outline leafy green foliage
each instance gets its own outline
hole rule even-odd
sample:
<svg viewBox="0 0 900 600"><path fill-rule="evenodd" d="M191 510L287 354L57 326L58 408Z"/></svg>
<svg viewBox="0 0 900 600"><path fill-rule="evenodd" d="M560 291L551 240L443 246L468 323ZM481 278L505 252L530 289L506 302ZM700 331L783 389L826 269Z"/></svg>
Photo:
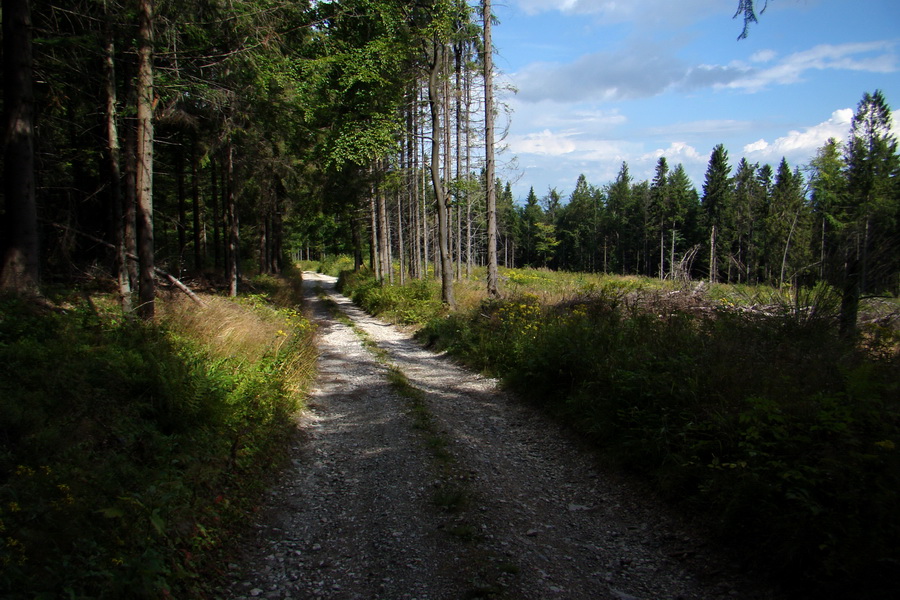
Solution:
<svg viewBox="0 0 900 600"><path fill-rule="evenodd" d="M406 286L392 285L380 282L366 272L358 273L346 271L341 274L337 288L347 291L355 303L373 314L382 314L398 323L407 324L421 323L433 318L443 312L442 304L436 296L438 286L435 281L425 279L413 280Z"/></svg>
<svg viewBox="0 0 900 600"><path fill-rule="evenodd" d="M79 302L61 310L37 309L14 299L0 302L0 358L6 366L0 381L0 594L5 598L66 597L117 598L187 597L200 595L212 586L228 533L239 527L266 479L265 473L280 463L299 397L285 376L300 352L310 345L310 329L286 313L280 323L297 325L250 359L238 352L232 358L216 356L204 341L169 326L124 320L97 299L96 304ZM251 318L263 309L237 307Z"/></svg>
<svg viewBox="0 0 900 600"><path fill-rule="evenodd" d="M678 303L634 278L597 280L569 300L548 304L529 290L545 288L551 277L540 271L516 270L506 273L519 292L503 300L486 300L475 309L427 321L418 334L425 342L447 350L474 367L498 376L522 396L578 429L617 464L647 476L660 492L692 514L703 514L707 526L724 539L742 546L749 557L824 597L844 597L851 592L886 598L897 582L889 566L899 560L900 522L895 510L900 490L900 382L900 357L895 346L856 346L839 337L834 330L834 293L822 288L776 303L766 314L740 311L750 292L715 285L704 304ZM802 297L816 302L807 308L799 305Z"/></svg>

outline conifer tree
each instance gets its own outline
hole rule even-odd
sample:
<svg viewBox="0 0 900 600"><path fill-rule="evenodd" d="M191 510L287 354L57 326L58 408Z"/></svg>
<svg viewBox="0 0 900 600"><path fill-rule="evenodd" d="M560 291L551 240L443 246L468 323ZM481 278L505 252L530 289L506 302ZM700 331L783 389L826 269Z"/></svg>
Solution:
<svg viewBox="0 0 900 600"><path fill-rule="evenodd" d="M723 145L719 144L714 148L709 161L704 181L702 203L709 233L709 283L716 283L718 279L718 254L719 250L717 237L721 232L727 212L730 208L731 194L730 167L728 163L728 154Z"/></svg>
<svg viewBox="0 0 900 600"><path fill-rule="evenodd" d="M665 157L659 157L651 187L652 212L659 241L659 268L658 272L660 280L665 278L665 259L666 249L665 240L666 224L672 220L672 206L669 183L669 169Z"/></svg>
<svg viewBox="0 0 900 600"><path fill-rule="evenodd" d="M3 65L3 121L2 125L4 166L3 175L3 189L6 208L4 242L0 247L0 290L31 294L38 293L39 277L39 253L37 208L35 190L34 155L34 110L31 6L29 0L2 0Z"/></svg>
<svg viewBox="0 0 900 600"><path fill-rule="evenodd" d="M891 111L882 92L878 89L873 93L865 93L851 122L851 133L846 155L847 207L844 216L844 270L842 286L841 328L847 336L855 335L859 300L863 293L896 287L896 281L892 281L897 264L898 243L897 236L900 207L897 191L898 172L900 167L897 151L897 142L891 132Z"/></svg>
<svg viewBox="0 0 900 600"><path fill-rule="evenodd" d="M816 242L820 279L827 278L826 272L830 258L835 251L838 243L838 235L843 226L842 212L846 205L847 186L844 171L846 167L843 157L842 143L831 137L817 152L816 157L810 162L810 187L812 191L812 206L815 216Z"/></svg>
<svg viewBox="0 0 900 600"><path fill-rule="evenodd" d="M604 255L604 273L611 266L615 270L625 273L628 267L626 263L626 250L623 237L628 221L629 212L632 201L632 182L627 163L623 162L614 182L608 185L606 192L606 205L604 213L603 237ZM611 257L614 262L613 266L608 263Z"/></svg>

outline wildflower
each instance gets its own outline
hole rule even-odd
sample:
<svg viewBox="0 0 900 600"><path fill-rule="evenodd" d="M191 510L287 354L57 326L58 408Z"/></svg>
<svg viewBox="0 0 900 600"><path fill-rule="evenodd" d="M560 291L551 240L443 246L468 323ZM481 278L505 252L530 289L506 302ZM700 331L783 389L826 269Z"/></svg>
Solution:
<svg viewBox="0 0 900 600"><path fill-rule="evenodd" d="M12 501L8 503L8 506L11 513L14 513L21 512L21 508L17 502Z"/></svg>
<svg viewBox="0 0 900 600"><path fill-rule="evenodd" d="M74 504L74 498L71 494L71 490L69 486L65 484L60 484L56 486L63 495L63 499L62 501L66 504Z"/></svg>
<svg viewBox="0 0 900 600"><path fill-rule="evenodd" d="M891 440L887 439L881 441L875 442L875 445L885 450L895 450L895 443Z"/></svg>

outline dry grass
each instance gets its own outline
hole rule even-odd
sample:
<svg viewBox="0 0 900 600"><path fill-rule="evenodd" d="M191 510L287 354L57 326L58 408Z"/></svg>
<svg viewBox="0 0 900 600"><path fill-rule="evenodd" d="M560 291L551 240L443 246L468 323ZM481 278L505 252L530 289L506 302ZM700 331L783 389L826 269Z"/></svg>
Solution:
<svg viewBox="0 0 900 600"><path fill-rule="evenodd" d="M222 360L233 360L237 365L256 364L268 358L278 357L279 370L283 373L291 393L299 399L313 377L317 352L314 339L314 325L299 312L289 308L277 308L253 297L237 300L204 294L200 296L207 306L201 307L184 297L172 297L160 303L160 316L172 329L189 338L200 341L212 357ZM280 305L297 305L297 289L292 290L290 281L285 281L283 290L274 296Z"/></svg>

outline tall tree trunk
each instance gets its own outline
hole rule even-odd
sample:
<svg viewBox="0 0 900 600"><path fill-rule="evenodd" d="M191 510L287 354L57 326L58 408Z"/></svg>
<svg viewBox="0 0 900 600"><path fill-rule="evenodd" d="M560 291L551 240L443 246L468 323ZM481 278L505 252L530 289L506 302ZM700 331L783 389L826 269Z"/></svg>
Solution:
<svg viewBox="0 0 900 600"><path fill-rule="evenodd" d="M410 259L411 269L411 275L416 278L422 278L422 267L421 238L419 226L420 212L419 208L418 167L418 154L417 150L418 122L416 111L416 88L412 86L409 95L409 103L407 107L407 158L408 174L407 183L409 191L410 207L410 218L411 222L410 235L411 255Z"/></svg>
<svg viewBox="0 0 900 600"><path fill-rule="evenodd" d="M443 120L443 150L442 154L443 162L443 180L447 206L447 220L448 252L450 259L451 276L453 276L454 247L453 240L453 195L451 191L451 185L453 181L453 175L451 165L451 108L450 67L450 45L444 45L443 50L444 63L442 71L443 75L442 80L443 94L441 95Z"/></svg>
<svg viewBox="0 0 900 600"><path fill-rule="evenodd" d="M675 222L673 219L671 231L670 254L670 275L675 276L675 245L676 231Z"/></svg>
<svg viewBox="0 0 900 600"><path fill-rule="evenodd" d="M840 334L847 338L855 338L857 334L857 325L859 305L861 295L860 274L861 268L859 254L851 248L847 253L844 271L844 277L839 318Z"/></svg>
<svg viewBox="0 0 900 600"><path fill-rule="evenodd" d="M225 210L227 226L226 237L227 242L226 263L226 270L230 297L237 297L240 272L240 252L239 217L236 205L236 189L234 167L234 151L233 144L229 141L227 145L226 156L225 199L226 199Z"/></svg>
<svg viewBox="0 0 900 600"><path fill-rule="evenodd" d="M118 115L115 70L115 46L112 30L111 17L107 13L105 27L104 58L104 81L107 175L109 182L109 200L112 218L112 237L115 249L114 269L116 276L120 304L124 313L128 314L132 311L131 292L131 284L127 268L127 260L125 241L125 222L124 197L122 191L121 152L118 127Z"/></svg>
<svg viewBox="0 0 900 600"><path fill-rule="evenodd" d="M184 269L185 259L185 254L187 247L187 212L185 178L185 166L184 147L183 143L179 143L175 153L175 166L176 188L178 219L177 223L178 243L178 258L177 269L180 275L180 271Z"/></svg>
<svg viewBox="0 0 900 600"><path fill-rule="evenodd" d="M209 168L210 172L210 195L213 212L212 218L213 240L213 264L214 270L218 272L222 266L220 231L221 217L219 207L221 206L218 188L218 171L215 156L211 156Z"/></svg>
<svg viewBox="0 0 900 600"><path fill-rule="evenodd" d="M354 271L357 272L363 267L362 249L362 243L360 229L360 223L359 219L355 217L351 217L351 232L354 251Z"/></svg>
<svg viewBox="0 0 900 600"><path fill-rule="evenodd" d="M463 148L462 143L462 71L463 43L457 43L455 47L454 60L455 91L454 96L455 120L455 155L456 205L456 276L458 280L462 279L463 252L462 247L462 205L460 201L460 195L464 192L462 186L463 178L461 169Z"/></svg>
<svg viewBox="0 0 900 600"><path fill-rule="evenodd" d="M712 224L710 231L710 248L709 271L709 284L717 283L718 267L717 260L716 237L716 225Z"/></svg>
<svg viewBox="0 0 900 600"><path fill-rule="evenodd" d="M447 200L447 195L441 178L440 159L442 129L440 116L442 103L440 96L440 77L444 59L445 48L443 43L438 40L434 40L429 74L428 95L431 118L432 133L431 156L431 169L432 183L435 196L438 221L438 247L440 259L442 294L442 301L452 308L456 307L453 289L452 268L449 251L449 220Z"/></svg>
<svg viewBox="0 0 900 600"><path fill-rule="evenodd" d="M487 291L489 296L498 297L497 230L496 201L494 151L494 113L493 90L492 38L491 25L491 0L483 0L483 13L484 55L483 59L485 95L485 158L486 176L487 230L487 259L488 263L487 282Z"/></svg>
<svg viewBox="0 0 900 600"><path fill-rule="evenodd" d="M370 187L370 258L370 267L376 279L382 281L381 265L379 247L378 226L378 212L376 204L376 195L374 187Z"/></svg>
<svg viewBox="0 0 900 600"><path fill-rule="evenodd" d="M387 216L387 208L383 181L379 181L376 185L376 195L378 242L378 256L380 267L381 279L392 283L392 267L389 263L389 222ZM377 172L376 176L380 179L383 168L381 161L378 161Z"/></svg>
<svg viewBox="0 0 900 600"><path fill-rule="evenodd" d="M401 286L405 284L405 276L404 243L403 224L402 195L398 190L396 198L397 216L398 253L399 267L399 282Z"/></svg>
<svg viewBox="0 0 900 600"><path fill-rule="evenodd" d="M145 319L152 319L155 312L155 270L153 216L153 144L154 140L153 121L153 77L152 60L153 38L153 0L139 0L139 22L137 96L137 143L136 154L137 238L140 286L138 314Z"/></svg>
<svg viewBox="0 0 900 600"><path fill-rule="evenodd" d="M124 143L124 200L123 209L124 245L126 254L138 256L137 243L137 224L136 220L137 200L137 136L136 117L126 117L122 120L125 128ZM138 262L130 259L126 264L130 288L133 293L139 286ZM136 86L127 84L126 105L136 105ZM132 78L126 78L127 83Z"/></svg>
<svg viewBox="0 0 900 600"><path fill-rule="evenodd" d="M39 248L34 174L33 77L32 28L30 4L28 0L2 0L3 65L3 85L4 103L3 112L4 188L6 211L6 242L0 265L0 289L26 294L39 294Z"/></svg>
<svg viewBox="0 0 900 600"><path fill-rule="evenodd" d="M269 243L269 218L267 214L264 213L260 215L259 234L258 243L259 241L258 254L259 271L261 274L268 273L269 269L268 247Z"/></svg>
<svg viewBox="0 0 900 600"><path fill-rule="evenodd" d="M276 192L275 199L275 205L272 217L272 230L270 250L271 254L271 271L275 274L279 274L283 272L284 247L283 242L283 223L284 203L286 191L279 182Z"/></svg>
<svg viewBox="0 0 900 600"><path fill-rule="evenodd" d="M425 190L426 188L426 166L426 148L423 142L421 150L421 179L419 187L421 194L422 232L423 272L423 277L428 277L429 254L428 219L428 209ZM421 128L424 130L424 121ZM437 275L437 268L435 270Z"/></svg>
<svg viewBox="0 0 900 600"><path fill-rule="evenodd" d="M192 228L194 249L193 254L193 263L194 271L199 274L202 269L203 263L203 248L201 234L200 196L199 181L199 159L197 149L198 142L195 135L191 145L192 152L191 157L192 179Z"/></svg>
<svg viewBox="0 0 900 600"><path fill-rule="evenodd" d="M664 281L665 277L665 244L664 235L665 229L663 219L660 222L660 248L659 275L659 279Z"/></svg>
<svg viewBox="0 0 900 600"><path fill-rule="evenodd" d="M464 82L466 124L465 127L465 172L464 176L466 184L465 208L466 212L466 278L470 279L472 274L473 260L473 238L472 231L473 227L472 212L472 195L470 187L468 184L471 172L471 124L472 84L471 80L472 74L472 69L466 69L465 73Z"/></svg>

